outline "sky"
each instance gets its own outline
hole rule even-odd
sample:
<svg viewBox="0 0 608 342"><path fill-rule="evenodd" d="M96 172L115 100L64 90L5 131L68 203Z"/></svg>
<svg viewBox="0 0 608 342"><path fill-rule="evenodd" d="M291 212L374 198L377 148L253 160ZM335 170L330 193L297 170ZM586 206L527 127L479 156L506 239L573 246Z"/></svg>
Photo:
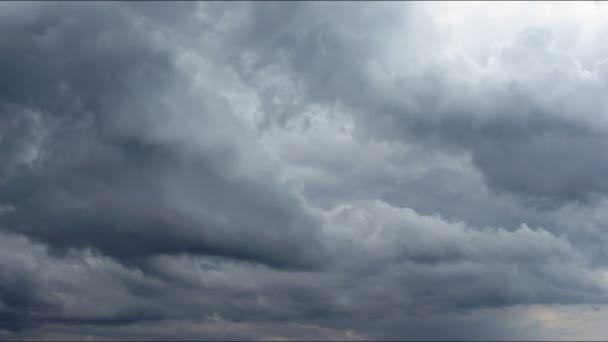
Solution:
<svg viewBox="0 0 608 342"><path fill-rule="evenodd" d="M608 99L608 4L599 1L549 2L2 2L0 11L0 339L287 340L602 340L608 336Z"/></svg>

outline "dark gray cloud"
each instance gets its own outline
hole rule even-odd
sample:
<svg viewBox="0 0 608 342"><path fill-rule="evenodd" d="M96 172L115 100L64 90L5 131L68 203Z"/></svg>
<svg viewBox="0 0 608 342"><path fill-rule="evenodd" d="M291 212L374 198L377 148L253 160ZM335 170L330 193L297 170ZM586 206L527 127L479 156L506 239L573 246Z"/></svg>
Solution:
<svg viewBox="0 0 608 342"><path fill-rule="evenodd" d="M568 241L541 230L532 230L525 226L514 232L491 228L479 229L460 223L448 223L437 217L421 216L408 209L399 209L382 202L360 202L332 211L326 219L332 228L326 235L333 244L337 262L331 270L306 272L280 270L212 257L156 256L135 268L126 267L108 257L87 251L73 251L66 255L53 255L43 246L18 236L2 236L2 278L19 280L22 297L1 301L8 310L7 327L21 334L41 334L62 331L67 334L82 334L130 336L151 322L170 328L176 320L188 325L191 320L200 320L202 336L240 336L264 338L271 334L297 338L302 328L305 336L355 336L400 339L501 336L512 338L519 335L502 326L468 332L466 326L474 323L465 313L523 304L553 304L604 303L606 287L602 272L592 269L583 255L576 251ZM245 327L242 332L211 332L218 319L228 326ZM413 320L423 325L436 327L417 329L402 322ZM253 324L271 329L265 332L246 327ZM196 332L175 332L194 339ZM315 326L330 330L315 333ZM108 332L98 331L98 325L105 326Z"/></svg>
<svg viewBox="0 0 608 342"><path fill-rule="evenodd" d="M605 61L588 69L544 27L529 27L468 55L442 27L442 13L420 3L212 2L42 3L0 3L0 202L0 338L49 339L381 339L549 339L572 331L551 326L568 308L606 304L608 297L605 245L606 180L604 107Z"/></svg>
<svg viewBox="0 0 608 342"><path fill-rule="evenodd" d="M249 153L243 128L231 123L231 110L219 96L200 89L195 95L189 87L188 80L177 69L170 48L153 40L140 13L159 15L156 5L132 5L136 10L131 12L117 4L101 4L92 6L49 3L41 5L44 15L31 24L2 34L3 68L2 118L3 181L0 202L15 209L2 215L0 223L5 229L22 232L58 247L94 247L107 254L121 258L188 252L213 254L254 260L285 267L308 267L318 265L322 247L316 236L318 223L298 199L274 181L271 170L256 171L241 155ZM230 135L216 136L222 128L231 130Z"/></svg>

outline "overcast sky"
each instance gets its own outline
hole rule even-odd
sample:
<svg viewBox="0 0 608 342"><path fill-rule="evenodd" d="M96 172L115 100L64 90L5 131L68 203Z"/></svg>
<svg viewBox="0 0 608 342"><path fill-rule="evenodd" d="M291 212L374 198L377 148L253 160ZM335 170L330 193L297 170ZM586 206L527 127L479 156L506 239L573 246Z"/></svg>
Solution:
<svg viewBox="0 0 608 342"><path fill-rule="evenodd" d="M584 2L134 2L0 2L0 339L9 339L391 339L511 340L516 339L605 339L608 335L608 110L608 3Z"/></svg>

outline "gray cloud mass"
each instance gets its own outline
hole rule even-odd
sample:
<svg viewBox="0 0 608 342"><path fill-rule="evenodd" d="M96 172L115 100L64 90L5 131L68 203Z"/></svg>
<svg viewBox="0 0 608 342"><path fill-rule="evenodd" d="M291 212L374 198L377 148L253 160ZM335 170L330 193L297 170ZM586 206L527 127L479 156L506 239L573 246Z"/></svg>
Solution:
<svg viewBox="0 0 608 342"><path fill-rule="evenodd" d="M475 11L493 12L492 5L471 4L453 9L448 3L292 2L0 2L0 339L254 339L411 340L415 339L486 340L509 339L595 339L608 333L600 324L608 296L606 219L608 184L606 101L606 55L595 45L608 29L599 21L586 31L569 22L586 7L534 19L511 14L509 26L497 19L488 30L471 39L468 20L485 22ZM519 10L516 4L495 4L506 12Z"/></svg>

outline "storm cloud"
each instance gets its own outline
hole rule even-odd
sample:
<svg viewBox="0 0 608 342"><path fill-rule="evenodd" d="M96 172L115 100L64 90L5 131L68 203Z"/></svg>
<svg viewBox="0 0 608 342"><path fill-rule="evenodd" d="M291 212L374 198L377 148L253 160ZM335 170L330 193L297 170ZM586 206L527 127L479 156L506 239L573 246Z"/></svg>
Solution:
<svg viewBox="0 0 608 342"><path fill-rule="evenodd" d="M608 299L608 276L605 225L608 188L608 126L605 121L608 52L597 46L608 29L604 7L585 3L478 3L254 2L0 2L0 338L51 339L439 339L598 339L606 332L600 323L576 330L582 322L601 322Z"/></svg>

